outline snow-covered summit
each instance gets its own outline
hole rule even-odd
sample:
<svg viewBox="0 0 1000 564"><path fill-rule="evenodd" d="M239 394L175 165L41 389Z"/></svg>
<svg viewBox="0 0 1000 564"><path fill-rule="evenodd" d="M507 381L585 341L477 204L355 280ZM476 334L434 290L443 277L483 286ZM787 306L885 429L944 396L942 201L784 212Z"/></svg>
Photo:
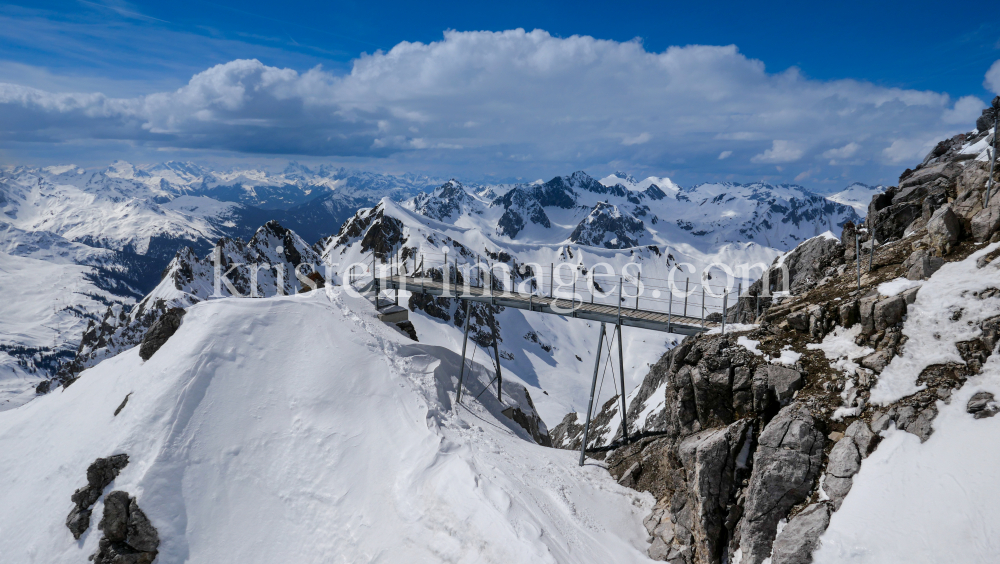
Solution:
<svg viewBox="0 0 1000 564"><path fill-rule="evenodd" d="M827 199L837 203L848 205L855 209L859 216L866 217L868 210L868 206L874 196L885 192L886 187L881 185L873 186L857 182L838 192L827 196Z"/></svg>

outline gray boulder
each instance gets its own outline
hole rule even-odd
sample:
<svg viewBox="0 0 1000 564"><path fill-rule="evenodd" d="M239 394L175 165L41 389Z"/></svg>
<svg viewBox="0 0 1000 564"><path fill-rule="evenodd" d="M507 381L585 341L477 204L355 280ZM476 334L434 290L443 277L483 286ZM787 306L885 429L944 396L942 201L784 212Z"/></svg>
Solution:
<svg viewBox="0 0 1000 564"><path fill-rule="evenodd" d="M918 249L909 256L903 264L903 268L906 273L906 278L912 280L923 280L928 278L944 264L944 259L930 254L927 249Z"/></svg>
<svg viewBox="0 0 1000 564"><path fill-rule="evenodd" d="M771 564L808 564L812 562L812 554L819 546L819 538L829 525L830 517L830 509L828 505L823 503L817 503L809 506L790 520L775 540L771 557Z"/></svg>
<svg viewBox="0 0 1000 564"><path fill-rule="evenodd" d="M1000 195L997 194L997 186L994 186L993 192L988 206L977 213L972 219L970 223L971 234L975 240L980 242L990 240L991 236L1000 229Z"/></svg>
<svg viewBox="0 0 1000 564"><path fill-rule="evenodd" d="M961 224L958 216L955 214L950 205L946 205L937 209L930 218L926 227L930 244L933 249L937 250L939 255L946 255L958 241L961 233Z"/></svg>
<svg viewBox="0 0 1000 564"><path fill-rule="evenodd" d="M820 472L825 438L822 432L818 430L811 414L801 405L793 404L783 408L763 430L759 438L759 445L753 459L753 469L747 490L744 514L740 527L740 547L742 551L744 564L759 564L770 555L778 522L787 515L790 509L807 498Z"/></svg>
<svg viewBox="0 0 1000 564"><path fill-rule="evenodd" d="M181 320L185 313L185 310L181 308L172 308L165 313L158 321L151 326L141 341L139 355L144 360L148 360L174 334L181 324Z"/></svg>
<svg viewBox="0 0 1000 564"><path fill-rule="evenodd" d="M906 311L906 302L902 296L896 295L877 302L874 307L873 313L874 321L874 327L876 331L881 331L902 321Z"/></svg>
<svg viewBox="0 0 1000 564"><path fill-rule="evenodd" d="M766 370L768 387L775 395L779 402L785 403L793 397L795 392L804 387L804 379L801 372L797 370L781 366L768 364L763 368Z"/></svg>
<svg viewBox="0 0 1000 564"><path fill-rule="evenodd" d="M859 321L860 313L858 303L855 299L851 301L840 304L839 311L840 324L845 328L849 328Z"/></svg>
<svg viewBox="0 0 1000 564"><path fill-rule="evenodd" d="M876 412L872 419L872 429L876 432L884 431L889 428L890 424L894 423L897 429L909 432L919 437L922 442L926 441L933 432L932 423L937 414L937 410L933 405L929 406L918 412L914 407L905 405L890 408L884 412Z"/></svg>
<svg viewBox="0 0 1000 564"><path fill-rule="evenodd" d="M874 449L878 442L879 437L871 431L865 421L859 419L850 425L845 431L845 437L851 438L855 444L861 457L866 458Z"/></svg>
<svg viewBox="0 0 1000 564"><path fill-rule="evenodd" d="M892 358L892 353L888 350L884 349L875 352L863 358L860 363L863 367L868 368L879 374L888 365Z"/></svg>
<svg viewBox="0 0 1000 564"><path fill-rule="evenodd" d="M861 458L858 447L852 438L845 436L834 447L830 453L826 476L824 480L824 490L832 501L834 510L838 509L851 488L853 477L860 468Z"/></svg>
<svg viewBox="0 0 1000 564"><path fill-rule="evenodd" d="M996 413L1000 412L1000 407L997 403L993 394L989 392L981 391L973 395L970 399L967 405L967 412L973 415L975 419L979 419L993 417Z"/></svg>

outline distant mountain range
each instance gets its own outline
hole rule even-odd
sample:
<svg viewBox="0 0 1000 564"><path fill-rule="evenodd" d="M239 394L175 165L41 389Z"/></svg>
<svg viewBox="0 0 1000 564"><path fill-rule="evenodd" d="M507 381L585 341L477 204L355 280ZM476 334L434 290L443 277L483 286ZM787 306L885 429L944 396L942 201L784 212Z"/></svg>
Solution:
<svg viewBox="0 0 1000 564"><path fill-rule="evenodd" d="M433 241L445 240L448 227L461 228L463 244L480 251L501 250L522 261L539 254L531 249L552 248L553 261L563 245L609 250L642 248L640 255L673 252L700 261L723 255L729 260L745 255L768 260L808 238L858 218L857 206L871 199L853 186L833 200L792 185L746 184L704 184L684 189L665 178L635 179L621 172L598 180L582 172L525 184L471 185L413 175L385 175L324 166L312 168L293 163L277 174L259 170L217 171L189 163L170 162L141 167L120 161L97 171L72 166L0 169L0 266L6 274L0 281L0 291L22 297L0 307L0 409L26 401L28 385L52 374L56 366L76 357L83 333L109 319L120 319L159 284L179 249L189 247L188 261L207 256L221 238L249 241L263 224L273 221L322 252L329 249L328 238L362 209L379 206L390 212L442 222L427 233Z"/></svg>

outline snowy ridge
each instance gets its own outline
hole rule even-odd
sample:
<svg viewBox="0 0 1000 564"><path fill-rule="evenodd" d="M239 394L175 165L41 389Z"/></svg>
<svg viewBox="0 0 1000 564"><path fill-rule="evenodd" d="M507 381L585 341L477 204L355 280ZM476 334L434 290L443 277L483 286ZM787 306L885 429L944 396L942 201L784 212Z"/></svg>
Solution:
<svg viewBox="0 0 1000 564"><path fill-rule="evenodd" d="M489 393L454 410L457 355L438 347L413 343L375 319L372 306L333 291L261 300L214 300L192 306L178 331L150 360L143 363L134 349L88 370L77 384L0 417L0 472L20 485L1 490L0 551L11 561L41 560L52 564L81 562L96 551L100 534L95 525L104 511L103 497L97 502L89 531L76 543L64 523L73 491L86 483L86 468L95 458L125 452L129 462L109 488L132 494L159 533L159 563L238 561L242 563L356 561L376 557L395 562L485 561L586 563L645 560L642 518L652 506L651 496L620 487L597 465L577 467L574 453L536 446L517 425L500 413L504 407ZM488 382L490 373L477 362L467 380L472 391ZM112 414L127 395L128 401L117 416ZM507 406L519 401L515 396L504 396Z"/></svg>
<svg viewBox="0 0 1000 564"><path fill-rule="evenodd" d="M220 239L213 250L203 259L199 259L190 247L180 250L168 266L161 282L130 310L117 303L109 307L99 322L91 321L84 332L74 359L61 378L76 378L79 372L137 345L150 327L167 311L173 308L185 308L204 300L231 296L248 297L264 297L293 294L323 282L321 275L311 283L307 276L320 271L318 255L306 242L293 232L282 227L276 222L270 222L258 230L248 244L239 239Z"/></svg>

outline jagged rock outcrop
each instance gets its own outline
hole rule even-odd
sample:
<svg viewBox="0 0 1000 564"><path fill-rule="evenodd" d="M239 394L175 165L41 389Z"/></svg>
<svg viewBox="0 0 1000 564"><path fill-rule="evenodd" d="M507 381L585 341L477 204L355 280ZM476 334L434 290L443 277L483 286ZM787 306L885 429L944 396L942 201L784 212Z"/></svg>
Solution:
<svg viewBox="0 0 1000 564"><path fill-rule="evenodd" d="M105 535L100 539L98 552L92 557L95 564L150 564L155 560L160 542L158 533L145 514L138 506L136 499L130 496L125 491L113 491L105 498L104 513L98 527Z"/></svg>
<svg viewBox="0 0 1000 564"><path fill-rule="evenodd" d="M77 490L72 494L71 499L74 505L65 522L76 540L89 528L92 508L102 494L104 489L117 477L119 473L128 463L129 459L127 454L119 454L104 458L98 458L86 469L87 485Z"/></svg>
<svg viewBox="0 0 1000 564"><path fill-rule="evenodd" d="M627 212L622 212L616 205L599 202L586 217L576 227L569 237L571 242L584 245L617 249L639 246L638 240L633 237L645 230L643 222Z"/></svg>
<svg viewBox="0 0 1000 564"><path fill-rule="evenodd" d="M149 360L176 331L180 326L182 318L186 312L181 308L172 308L160 317L147 332L140 344L140 357L144 360Z"/></svg>

